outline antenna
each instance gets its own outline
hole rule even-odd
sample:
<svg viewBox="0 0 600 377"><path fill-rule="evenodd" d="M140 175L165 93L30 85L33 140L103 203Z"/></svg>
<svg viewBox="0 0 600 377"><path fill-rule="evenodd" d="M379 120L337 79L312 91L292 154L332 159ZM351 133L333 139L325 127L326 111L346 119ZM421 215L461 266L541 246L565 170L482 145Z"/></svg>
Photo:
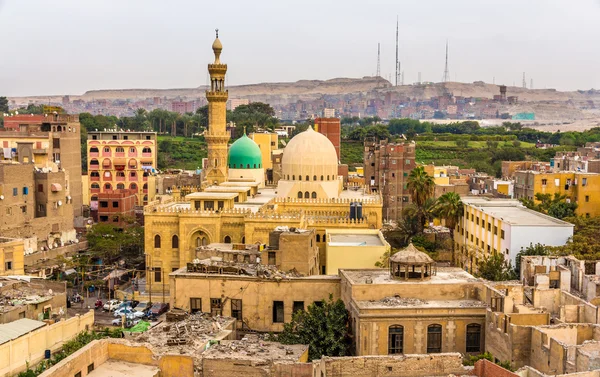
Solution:
<svg viewBox="0 0 600 377"><path fill-rule="evenodd" d="M398 35L399 31L398 15L397 17L397 21L396 36L396 64L395 69L396 67L395 82L395 86L398 86L398 78L400 66L398 55L399 43Z"/></svg>
<svg viewBox="0 0 600 377"><path fill-rule="evenodd" d="M380 43L378 43L377 63L376 77L380 77Z"/></svg>
<svg viewBox="0 0 600 377"><path fill-rule="evenodd" d="M446 53L445 64L445 68L442 80L442 82L448 82L450 79L450 77L448 65L448 39L446 42Z"/></svg>
<svg viewBox="0 0 600 377"><path fill-rule="evenodd" d="M533 80L531 77L530 82L530 89L533 89Z"/></svg>
<svg viewBox="0 0 600 377"><path fill-rule="evenodd" d="M523 72L523 76L522 85L523 88L527 88L525 73L526 72Z"/></svg>

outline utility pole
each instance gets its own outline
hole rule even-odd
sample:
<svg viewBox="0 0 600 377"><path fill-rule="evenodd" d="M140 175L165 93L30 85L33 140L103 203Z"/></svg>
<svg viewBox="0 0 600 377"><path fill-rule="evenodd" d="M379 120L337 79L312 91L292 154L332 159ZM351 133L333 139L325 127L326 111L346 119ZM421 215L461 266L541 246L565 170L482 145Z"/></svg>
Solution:
<svg viewBox="0 0 600 377"><path fill-rule="evenodd" d="M444 73L443 75L442 82L446 82L450 81L450 77L448 65L448 39L446 42L446 46L445 65Z"/></svg>
<svg viewBox="0 0 600 377"><path fill-rule="evenodd" d="M380 77L380 47L380 43L378 43L377 61L376 77Z"/></svg>
<svg viewBox="0 0 600 377"><path fill-rule="evenodd" d="M400 68L399 63L399 59L398 55L399 49L399 28L398 17L397 15L397 19L396 38L396 61L395 66L396 70L395 75L395 86L398 86L398 82L399 68Z"/></svg>

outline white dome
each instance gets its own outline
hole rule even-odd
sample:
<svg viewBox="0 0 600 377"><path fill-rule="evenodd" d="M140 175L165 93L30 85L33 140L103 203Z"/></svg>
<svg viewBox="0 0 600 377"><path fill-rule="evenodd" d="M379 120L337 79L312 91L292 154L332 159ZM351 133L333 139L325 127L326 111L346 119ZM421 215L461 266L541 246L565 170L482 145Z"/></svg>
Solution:
<svg viewBox="0 0 600 377"><path fill-rule="evenodd" d="M337 180L338 166L337 154L334 146L328 138L322 134L314 131L311 126L308 129L292 138L284 150L282 161L282 179L293 181L306 181L308 176L308 181L322 181Z"/></svg>

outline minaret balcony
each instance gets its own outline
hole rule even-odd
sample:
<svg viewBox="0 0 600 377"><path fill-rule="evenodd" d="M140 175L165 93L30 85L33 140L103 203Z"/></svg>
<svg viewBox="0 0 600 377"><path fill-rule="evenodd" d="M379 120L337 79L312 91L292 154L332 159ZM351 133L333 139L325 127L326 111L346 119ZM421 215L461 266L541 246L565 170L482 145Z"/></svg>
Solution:
<svg viewBox="0 0 600 377"><path fill-rule="evenodd" d="M208 101L211 102L226 102L228 98L228 92L227 90L225 91L206 91L206 96Z"/></svg>

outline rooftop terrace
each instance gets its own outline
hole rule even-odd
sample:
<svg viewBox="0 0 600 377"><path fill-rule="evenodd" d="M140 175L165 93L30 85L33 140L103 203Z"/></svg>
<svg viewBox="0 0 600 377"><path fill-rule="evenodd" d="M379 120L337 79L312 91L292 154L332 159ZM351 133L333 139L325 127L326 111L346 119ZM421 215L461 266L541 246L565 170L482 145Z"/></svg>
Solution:
<svg viewBox="0 0 600 377"><path fill-rule="evenodd" d="M348 279L351 284L421 284L425 285L438 284L454 284L480 281L462 269L454 267L437 267L437 274L431 276L431 280L398 280L391 277L388 269L369 269L353 270L341 269L340 274Z"/></svg>

